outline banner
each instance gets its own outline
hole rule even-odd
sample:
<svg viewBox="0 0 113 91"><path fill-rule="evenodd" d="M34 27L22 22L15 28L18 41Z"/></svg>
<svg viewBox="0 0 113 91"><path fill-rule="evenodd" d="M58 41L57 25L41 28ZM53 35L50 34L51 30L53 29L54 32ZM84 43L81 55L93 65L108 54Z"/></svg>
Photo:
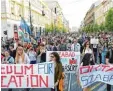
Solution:
<svg viewBox="0 0 113 91"><path fill-rule="evenodd" d="M103 82L104 83L113 85L113 65L104 65L100 64L102 65L97 65L85 66L81 66L79 70L79 75L80 73L79 77L80 83L81 81L82 88L88 87L90 85L94 83L100 81L98 82Z"/></svg>
<svg viewBox="0 0 113 91"><path fill-rule="evenodd" d="M54 64L52 62L48 62L46 63L42 63L30 65L24 64L20 65L20 64L15 65L17 64L12 65L14 64L11 65L7 64L1 64L1 88L53 88L54 84Z"/></svg>
<svg viewBox="0 0 113 91"><path fill-rule="evenodd" d="M80 63L80 52L68 51L55 51L59 54L60 58L61 63L62 61L63 68L65 73L76 73L78 67ZM47 51L46 59L49 61L51 60L50 56L51 56L52 51Z"/></svg>
<svg viewBox="0 0 113 91"><path fill-rule="evenodd" d="M99 44L99 39L91 39L90 42L92 44Z"/></svg>

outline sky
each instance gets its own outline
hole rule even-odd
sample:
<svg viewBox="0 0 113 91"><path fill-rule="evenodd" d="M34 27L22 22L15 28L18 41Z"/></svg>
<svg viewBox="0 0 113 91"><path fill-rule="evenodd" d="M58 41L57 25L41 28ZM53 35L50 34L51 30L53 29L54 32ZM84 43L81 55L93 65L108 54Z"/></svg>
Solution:
<svg viewBox="0 0 113 91"><path fill-rule="evenodd" d="M85 15L93 3L97 1L98 0L58 0L59 3L63 11L63 13L66 19L69 20L70 26L70 28L74 26L75 27L79 28L79 27L85 16Z"/></svg>

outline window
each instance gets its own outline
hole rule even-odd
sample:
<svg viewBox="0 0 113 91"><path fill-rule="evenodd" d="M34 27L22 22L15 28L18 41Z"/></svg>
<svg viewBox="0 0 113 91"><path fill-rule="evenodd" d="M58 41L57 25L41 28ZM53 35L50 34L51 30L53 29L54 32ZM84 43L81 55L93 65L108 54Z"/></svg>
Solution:
<svg viewBox="0 0 113 91"><path fill-rule="evenodd" d="M15 2L13 0L11 3L11 14L15 14Z"/></svg>
<svg viewBox="0 0 113 91"><path fill-rule="evenodd" d="M22 16L22 6L18 5L17 14L18 16Z"/></svg>

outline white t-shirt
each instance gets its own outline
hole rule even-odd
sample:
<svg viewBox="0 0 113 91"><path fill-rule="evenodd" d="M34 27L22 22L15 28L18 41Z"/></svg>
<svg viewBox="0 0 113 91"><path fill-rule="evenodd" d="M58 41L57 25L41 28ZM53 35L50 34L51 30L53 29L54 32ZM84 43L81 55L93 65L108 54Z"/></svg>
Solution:
<svg viewBox="0 0 113 91"><path fill-rule="evenodd" d="M90 48L86 48L85 50L85 54L88 53L92 54L93 53L91 49Z"/></svg>
<svg viewBox="0 0 113 91"><path fill-rule="evenodd" d="M31 50L28 54L30 61L35 61L36 59L36 52L32 51Z"/></svg>

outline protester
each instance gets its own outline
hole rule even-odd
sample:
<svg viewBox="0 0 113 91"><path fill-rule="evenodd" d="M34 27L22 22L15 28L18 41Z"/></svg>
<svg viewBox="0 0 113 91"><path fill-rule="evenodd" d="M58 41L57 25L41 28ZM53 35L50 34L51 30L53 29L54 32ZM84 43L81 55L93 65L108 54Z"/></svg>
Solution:
<svg viewBox="0 0 113 91"><path fill-rule="evenodd" d="M80 52L80 44L79 44L77 39L75 38L73 41L73 43L71 47L71 51Z"/></svg>
<svg viewBox="0 0 113 91"><path fill-rule="evenodd" d="M50 43L50 51L57 51L58 50L54 43Z"/></svg>
<svg viewBox="0 0 113 91"><path fill-rule="evenodd" d="M36 58L36 52L33 50L35 49L31 47L28 51L28 53L27 53L29 57L30 60L30 64L36 64L37 59Z"/></svg>
<svg viewBox="0 0 113 91"><path fill-rule="evenodd" d="M5 56L2 60L2 64L14 64L14 58L10 56L9 51L7 49L5 52Z"/></svg>
<svg viewBox="0 0 113 91"><path fill-rule="evenodd" d="M61 40L61 44L59 46L59 51L66 51L67 49L66 45L64 41L65 40Z"/></svg>
<svg viewBox="0 0 113 91"><path fill-rule="evenodd" d="M28 56L24 51L24 48L22 46L18 46L16 52L15 63L18 64L30 64L30 60Z"/></svg>
<svg viewBox="0 0 113 91"><path fill-rule="evenodd" d="M84 46L83 53L84 54L88 53L93 54L93 49L92 51L90 43L91 42L87 41Z"/></svg>
<svg viewBox="0 0 113 91"><path fill-rule="evenodd" d="M14 45L10 45L9 47L10 55L15 59L16 54L16 50L14 49Z"/></svg>
<svg viewBox="0 0 113 91"><path fill-rule="evenodd" d="M62 63L60 61L60 57L58 53L56 52L52 52L50 56L51 60L50 58L50 61L53 61L55 66L55 76L54 74L55 81L54 79L55 83L54 87L57 87L57 91L61 91L59 89L59 82L61 78L62 74ZM51 91L55 91L55 89L51 89Z"/></svg>
<svg viewBox="0 0 113 91"><path fill-rule="evenodd" d="M105 41L103 48L102 46L102 56L101 54L102 58L102 63L105 64L105 59L108 49L108 45Z"/></svg>
<svg viewBox="0 0 113 91"><path fill-rule="evenodd" d="M44 44L42 42L40 45L40 48L37 55L38 55L38 62L43 63L41 62L46 62L46 49L44 48L46 48Z"/></svg>

